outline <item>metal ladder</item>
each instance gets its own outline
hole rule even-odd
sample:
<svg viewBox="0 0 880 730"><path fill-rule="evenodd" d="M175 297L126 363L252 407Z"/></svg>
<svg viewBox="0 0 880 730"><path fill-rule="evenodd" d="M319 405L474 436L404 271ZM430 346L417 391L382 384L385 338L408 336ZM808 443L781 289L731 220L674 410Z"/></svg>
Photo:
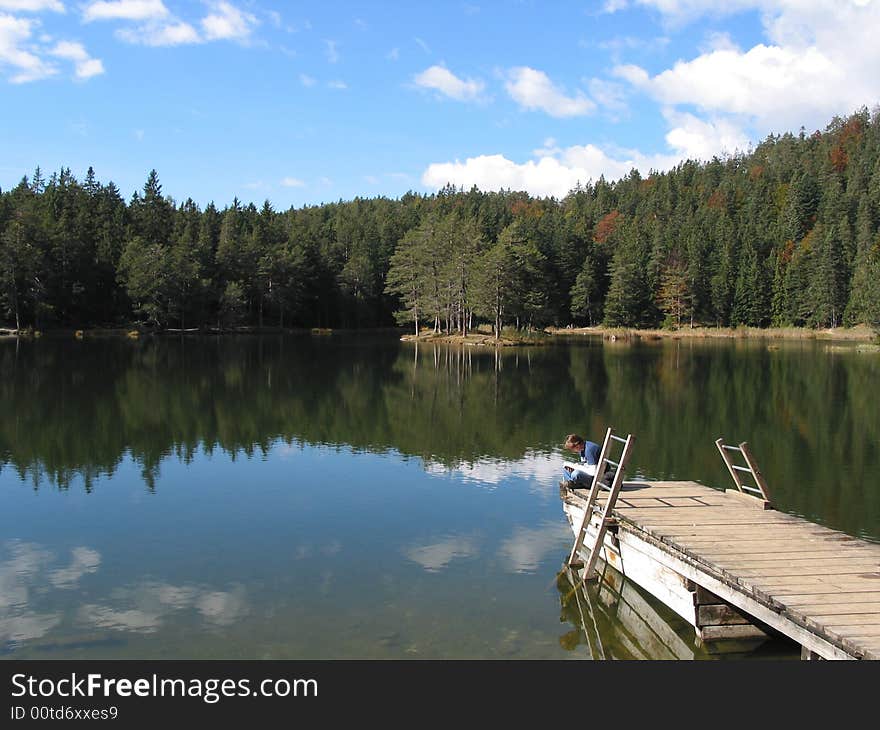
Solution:
<svg viewBox="0 0 880 730"><path fill-rule="evenodd" d="M592 547L587 561L584 566L583 581L596 579L595 564L603 545L608 526L613 520L611 514L621 489L625 467L628 462L634 437L630 434L624 439L613 434L612 428L608 427L582 519L576 530L576 536L566 565L573 566L579 564L578 554L583 544L587 528L594 513L600 513L601 517L595 542ZM596 505L597 497L602 486L601 481L607 464L614 466L616 470L604 507L600 508ZM622 451L618 461L610 460L612 445L622 444Z"/></svg>
<svg viewBox="0 0 880 730"><path fill-rule="evenodd" d="M748 446L747 442L743 442L736 446L725 444L723 438L718 438L715 443L728 470L739 492L763 500L768 506L770 503L769 490L763 475L758 467L755 459ZM740 452L747 466L736 465L731 457L731 452ZM754 482L754 486L743 482L740 474L749 474Z"/></svg>

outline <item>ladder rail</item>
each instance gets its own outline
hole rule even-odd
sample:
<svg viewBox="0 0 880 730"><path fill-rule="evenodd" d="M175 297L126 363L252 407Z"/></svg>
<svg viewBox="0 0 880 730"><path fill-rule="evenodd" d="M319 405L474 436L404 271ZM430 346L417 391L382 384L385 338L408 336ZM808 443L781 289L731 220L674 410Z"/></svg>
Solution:
<svg viewBox="0 0 880 730"><path fill-rule="evenodd" d="M751 451L748 446L747 442L741 442L740 449L744 458L750 469L760 492L764 500L769 500L769 490L763 475L757 465L757 463Z"/></svg>
<svg viewBox="0 0 880 730"><path fill-rule="evenodd" d="M604 547L604 539L610 522L610 518L622 486L624 469L629 458L634 438L630 433L626 440L620 460L620 465L615 473L610 492L607 497L605 505L601 515L596 538L589 555L588 560L584 567L584 582L596 578L595 565L601 551Z"/></svg>
<svg viewBox="0 0 880 730"><path fill-rule="evenodd" d="M598 463L589 494L583 517L576 531L576 537L567 562L567 566L572 566L578 562L577 557L580 549L583 543L586 527L588 525L593 513L593 505L595 504L599 489L598 485L600 481L600 466L604 465L605 458L608 453L612 429L609 427L606 432Z"/></svg>
<svg viewBox="0 0 880 730"><path fill-rule="evenodd" d="M738 490L752 496L758 496L766 502L770 501L768 485L749 447L747 442L742 442L737 446L725 444L722 438L718 438L715 443L724 462ZM739 452L745 461L747 466L743 466L735 464L728 452ZM740 476L740 473L748 473L755 482L755 486L745 483Z"/></svg>

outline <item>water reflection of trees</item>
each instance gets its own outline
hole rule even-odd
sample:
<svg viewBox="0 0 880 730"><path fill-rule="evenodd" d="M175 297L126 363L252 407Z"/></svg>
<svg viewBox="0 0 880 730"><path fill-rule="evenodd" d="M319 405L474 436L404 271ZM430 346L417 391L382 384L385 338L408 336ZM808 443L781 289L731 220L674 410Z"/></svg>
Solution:
<svg viewBox="0 0 880 730"><path fill-rule="evenodd" d="M880 540L880 419L871 397L877 366L876 355L851 352L826 352L814 343L707 343L680 341L619 346L598 343L503 350L402 344L374 338L312 338L308 336L198 339L5 342L0 345L0 462L37 487L44 481L66 488L76 476L90 489L97 476L112 474L128 453L142 466L146 483L153 486L159 463L170 454L188 462L203 450L250 456L268 451L276 440L349 446L357 450L393 451L449 465L488 459L518 459L530 451L555 449L566 432L577 430L598 441L608 423L638 435L632 471L655 477L693 478L721 487L729 480L711 442L718 436L750 441L780 506Z"/></svg>

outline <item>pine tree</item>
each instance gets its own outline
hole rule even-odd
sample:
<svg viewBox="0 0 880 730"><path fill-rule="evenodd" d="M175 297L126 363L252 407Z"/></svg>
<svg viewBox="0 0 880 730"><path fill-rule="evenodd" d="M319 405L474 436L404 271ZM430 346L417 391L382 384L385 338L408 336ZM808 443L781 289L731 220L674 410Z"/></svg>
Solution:
<svg viewBox="0 0 880 730"><path fill-rule="evenodd" d="M601 296L595 262L592 256L588 253L570 291L571 304L570 309L572 316L577 319L587 320L588 326L592 326L601 319Z"/></svg>
<svg viewBox="0 0 880 730"><path fill-rule="evenodd" d="M689 274L687 265L675 256L669 258L662 269L660 285L657 296L657 302L661 312L666 316L662 326L680 328L683 320L690 319L693 313L693 298L689 280Z"/></svg>
<svg viewBox="0 0 880 730"><path fill-rule="evenodd" d="M844 270L845 264L837 226L831 225L824 229L824 235L817 237L817 247L814 258L814 265L809 286L809 296L813 304L813 315L810 323L817 327L837 327L841 322L844 306L848 297Z"/></svg>
<svg viewBox="0 0 880 730"><path fill-rule="evenodd" d="M735 287L731 318L731 325L761 326L767 315L765 277L755 249L748 241L743 247L740 260L740 264Z"/></svg>

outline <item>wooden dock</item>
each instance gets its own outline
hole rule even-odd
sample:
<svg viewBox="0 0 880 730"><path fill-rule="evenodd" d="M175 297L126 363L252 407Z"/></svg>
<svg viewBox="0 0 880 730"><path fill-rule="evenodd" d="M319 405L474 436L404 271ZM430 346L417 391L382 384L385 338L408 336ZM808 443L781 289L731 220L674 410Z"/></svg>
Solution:
<svg viewBox="0 0 880 730"><path fill-rule="evenodd" d="M847 659L852 658L880 659L880 546L744 500L740 496L688 481L623 482L611 515L613 519L599 557L634 580L693 624L705 641L747 637L754 627L769 627L801 644L805 658ZM575 527L582 518L589 490L561 488L566 513ZM587 529L586 547L597 531L601 512L597 512ZM596 498L602 508L609 492L602 490Z"/></svg>

